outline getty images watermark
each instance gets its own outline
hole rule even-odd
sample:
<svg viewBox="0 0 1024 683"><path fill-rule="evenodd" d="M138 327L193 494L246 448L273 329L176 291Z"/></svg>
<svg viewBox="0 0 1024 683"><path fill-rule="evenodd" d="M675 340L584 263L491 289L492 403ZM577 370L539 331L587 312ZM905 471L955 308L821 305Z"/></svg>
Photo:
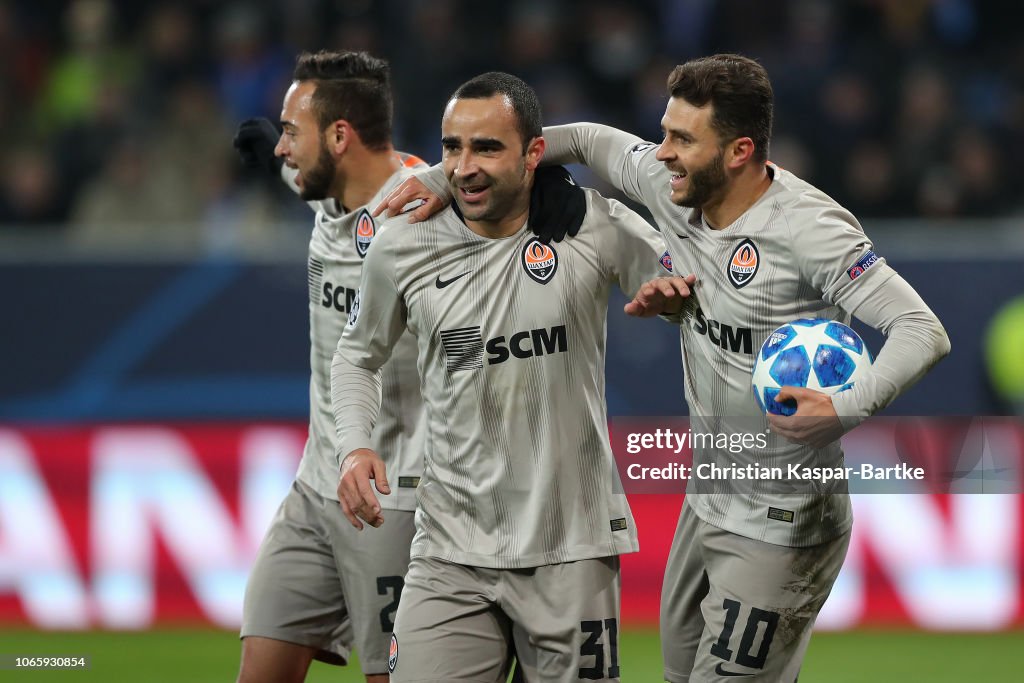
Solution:
<svg viewBox="0 0 1024 683"><path fill-rule="evenodd" d="M1024 491L1021 468L1024 457L1024 421L1016 418L872 418L842 438L841 446L809 451L772 432L766 421L756 418L715 418L611 418L610 423L612 445L623 490L628 493L679 493L683 491L718 493L967 493L1018 493Z"/></svg>

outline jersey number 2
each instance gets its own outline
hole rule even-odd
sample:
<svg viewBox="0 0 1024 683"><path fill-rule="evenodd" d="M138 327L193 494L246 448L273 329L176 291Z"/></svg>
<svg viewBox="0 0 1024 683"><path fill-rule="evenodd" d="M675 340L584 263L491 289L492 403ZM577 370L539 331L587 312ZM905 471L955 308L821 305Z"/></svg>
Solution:
<svg viewBox="0 0 1024 683"><path fill-rule="evenodd" d="M404 585L404 579L400 576L382 576L377 578L377 590L379 595L387 596L390 592L393 598L380 612L380 623L383 632L388 633L394 631L394 616L397 610Z"/></svg>

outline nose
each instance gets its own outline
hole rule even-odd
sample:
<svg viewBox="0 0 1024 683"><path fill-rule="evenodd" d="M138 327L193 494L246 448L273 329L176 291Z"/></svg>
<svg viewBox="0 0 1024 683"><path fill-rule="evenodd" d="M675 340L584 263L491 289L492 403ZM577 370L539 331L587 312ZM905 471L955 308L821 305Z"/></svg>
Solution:
<svg viewBox="0 0 1024 683"><path fill-rule="evenodd" d="M456 177L465 178L473 175L478 172L479 168L476 162L475 156L473 155L471 150L463 150L459 157L455 170Z"/></svg>
<svg viewBox="0 0 1024 683"><path fill-rule="evenodd" d="M656 154L656 160L664 162L672 159L676 156L668 144L668 137L666 136L658 147Z"/></svg>
<svg viewBox="0 0 1024 683"><path fill-rule="evenodd" d="M287 154L287 148L285 142L285 137L283 132L274 148L274 153L275 157L285 157Z"/></svg>

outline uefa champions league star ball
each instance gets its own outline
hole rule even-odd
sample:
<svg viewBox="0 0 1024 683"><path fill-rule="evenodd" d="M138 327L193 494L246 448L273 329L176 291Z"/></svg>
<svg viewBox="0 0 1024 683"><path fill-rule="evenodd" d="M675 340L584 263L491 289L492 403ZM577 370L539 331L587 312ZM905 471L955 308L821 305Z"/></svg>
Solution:
<svg viewBox="0 0 1024 683"><path fill-rule="evenodd" d="M865 373L872 360L866 345L855 331L843 323L822 319L799 319L783 325L770 334L763 344L756 358L752 378L753 391L760 408L766 412L781 415L793 415L797 409L791 402L781 403L775 399L782 386L804 387L828 394L834 394L850 388Z"/></svg>

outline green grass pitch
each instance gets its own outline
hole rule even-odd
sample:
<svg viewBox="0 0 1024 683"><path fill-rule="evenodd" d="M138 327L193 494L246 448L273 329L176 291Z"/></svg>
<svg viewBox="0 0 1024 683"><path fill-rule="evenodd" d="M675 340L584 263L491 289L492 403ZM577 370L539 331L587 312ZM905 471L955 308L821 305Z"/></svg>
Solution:
<svg viewBox="0 0 1024 683"><path fill-rule="evenodd" d="M800 679L801 683L840 683L926 681L930 683L983 683L1019 680L1024 667L1024 635L1021 631L992 634L941 634L910 631L859 631L843 633L821 633L814 636ZM92 682L115 683L127 682L158 683L187 681L194 683L234 681L240 650L236 634L222 631L181 629L131 633L113 632L57 633L17 630L0 630L0 655L90 655L92 667L86 671L26 671L0 670L0 681L80 683ZM621 639L622 681L648 683L661 681L660 649L656 630L626 630ZM364 680L356 667L340 668L314 663L307 680L311 683L356 683Z"/></svg>

